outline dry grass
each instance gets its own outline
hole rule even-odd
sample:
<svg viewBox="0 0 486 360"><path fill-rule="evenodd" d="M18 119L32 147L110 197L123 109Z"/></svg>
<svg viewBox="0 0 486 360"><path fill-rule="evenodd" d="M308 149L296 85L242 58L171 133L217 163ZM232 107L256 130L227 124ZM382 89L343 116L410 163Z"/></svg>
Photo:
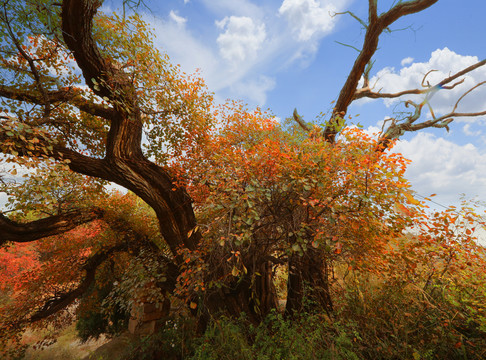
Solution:
<svg viewBox="0 0 486 360"><path fill-rule="evenodd" d="M81 343L77 338L74 324L63 330L55 343L42 349L34 349L31 345L26 353L25 360L78 360L84 358L108 341L105 337L99 337L101 339L89 341L85 343ZM23 342L26 344L32 345L41 340L45 334L43 332L27 330L23 337Z"/></svg>

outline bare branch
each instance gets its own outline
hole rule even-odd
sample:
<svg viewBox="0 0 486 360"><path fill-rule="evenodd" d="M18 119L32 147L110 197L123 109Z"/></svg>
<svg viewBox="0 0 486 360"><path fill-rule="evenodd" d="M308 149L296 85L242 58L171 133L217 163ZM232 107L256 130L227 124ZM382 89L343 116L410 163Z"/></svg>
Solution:
<svg viewBox="0 0 486 360"><path fill-rule="evenodd" d="M299 116L296 108L295 107L293 114L293 118L299 125L304 131L309 132L313 129L312 128L304 122L300 116Z"/></svg>
<svg viewBox="0 0 486 360"><path fill-rule="evenodd" d="M373 23L376 22L378 16L377 11L377 0L369 0L369 13L368 20L369 18L369 23Z"/></svg>
<svg viewBox="0 0 486 360"><path fill-rule="evenodd" d="M419 123L414 123L421 115L421 110L424 104L415 104L411 102L406 102L415 107L415 112L404 121L400 122L395 119L389 119L391 124L380 139L377 148L378 151L384 151L393 139L397 139L406 132L411 132L420 130L426 128L444 128L449 132L449 125L456 117L471 117L486 116L486 110L477 112L470 112L466 113L453 111L442 116L433 118ZM472 91L470 88L460 99L464 98L464 96ZM486 81L475 86L473 89L486 83Z"/></svg>
<svg viewBox="0 0 486 360"><path fill-rule="evenodd" d="M433 69L431 70L429 70L424 76L421 83L421 86L425 88L429 88L430 86L430 84L427 80L427 83L425 83L426 79L430 73L437 71L438 70Z"/></svg>
<svg viewBox="0 0 486 360"><path fill-rule="evenodd" d="M486 65L486 59L483 60L478 62L466 68L451 76L447 78L446 78L437 84L438 86L442 87L446 84L447 84L456 79L472 71L485 65Z"/></svg>
<svg viewBox="0 0 486 360"><path fill-rule="evenodd" d="M334 41L338 44L343 46L348 47L358 52L359 54L360 50L354 46L347 44L337 41Z"/></svg>
<svg viewBox="0 0 486 360"><path fill-rule="evenodd" d="M486 59L474 64L460 71L453 75L442 80L432 87L426 79L429 74L438 70L429 70L424 76L421 84L426 89L411 89L393 93L388 93L374 92L367 86L357 90L354 96L354 100L360 99L365 97L377 99L380 98L397 98L406 95L417 95L431 93L431 94L441 89L450 90L463 83L465 79L462 79L450 85L446 85L457 79L482 66L486 65Z"/></svg>
<svg viewBox="0 0 486 360"><path fill-rule="evenodd" d="M380 15L379 20L382 24L383 28L387 28L393 23L400 18L407 15L420 12L435 4L439 0L410 0L408 1L400 1L393 7L388 11ZM369 0L372 1L377 1L375 0Z"/></svg>
<svg viewBox="0 0 486 360"><path fill-rule="evenodd" d="M388 93L374 92L368 88L363 88L357 90L355 94L354 100L365 98L371 98L375 99L384 98L397 98L406 95L423 94L427 92L427 89L417 89L405 90L400 92L394 93Z"/></svg>
<svg viewBox="0 0 486 360"><path fill-rule="evenodd" d="M485 116L486 114L486 110L484 111L465 113L463 113L451 112L435 119L434 120L433 124L434 124L448 120L451 118L462 117L472 117ZM445 127L443 126L433 126L436 127Z"/></svg>
<svg viewBox="0 0 486 360"><path fill-rule="evenodd" d="M461 100L470 93L477 88L485 84L486 82L486 81L483 81L477 84L473 87L467 91L459 98L454 106L452 112L453 114L456 110Z"/></svg>
<svg viewBox="0 0 486 360"><path fill-rule="evenodd" d="M344 12L338 12L332 15L333 17L337 15L343 15L347 14L349 15L359 22L365 29L367 28L367 24L365 22L352 12L350 11L346 11Z"/></svg>
<svg viewBox="0 0 486 360"><path fill-rule="evenodd" d="M436 85L426 90L421 90L421 93L427 93L426 97L420 104L416 104L411 101L405 103L406 106L413 106L415 109L414 113L408 116L404 121L400 122L395 119L391 119L391 124L382 137L379 142L379 147L380 151L386 149L392 139L396 139L403 135L406 131L415 131L430 127L439 128L444 128L449 132L449 124L457 117L474 117L486 115L486 111L472 112L465 113L456 111L459 104L464 98L474 90L485 84L486 81L482 81L463 93L456 102L452 111L440 117L436 117L429 103L430 97L442 88L449 90L462 83L464 79L460 80L449 86L444 85L486 64L486 59L470 66L463 70L443 80ZM425 104L429 107L432 115L432 119L418 123L414 123L422 116L422 109Z"/></svg>
<svg viewBox="0 0 486 360"><path fill-rule="evenodd" d="M369 0L369 22L365 36L363 47L352 68L342 89L341 90L332 115L327 125L322 134L329 142L333 143L339 128L338 123L345 115L350 104L355 98L357 86L366 66L370 61L377 49L379 38L384 29L388 28L391 24L401 17L421 11L429 7L439 0L412 0L398 3L388 11L377 17L377 0Z"/></svg>

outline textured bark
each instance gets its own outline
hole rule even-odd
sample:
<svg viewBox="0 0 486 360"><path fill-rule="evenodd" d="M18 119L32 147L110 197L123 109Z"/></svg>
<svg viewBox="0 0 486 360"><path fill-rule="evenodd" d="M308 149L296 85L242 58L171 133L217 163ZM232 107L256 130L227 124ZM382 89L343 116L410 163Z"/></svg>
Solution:
<svg viewBox="0 0 486 360"><path fill-rule="evenodd" d="M167 292L172 292L175 286L181 260L177 252L179 248L195 249L201 235L199 230L195 230L196 222L191 199L185 189L177 186L171 173L166 169L155 164L144 157L141 145L143 123L134 85L124 72L102 56L93 38L92 19L102 2L95 0L65 0L62 4L62 32L65 44L72 53L83 75L85 82L95 94L102 97L109 103L108 107L86 102L75 89L62 89L54 91L27 91L6 86L0 86L0 96L6 98L47 107L66 102L77 107L81 111L104 118L109 124L103 158L88 156L70 148L61 140L53 140L49 134L35 127L49 123L48 115L37 123L31 122L28 126L10 131L7 118L5 129L0 129L0 151L31 157L51 157L60 161L69 161L68 166L75 172L117 183L133 192L153 208L159 221L160 230L174 257L176 264L168 263L168 282L159 285ZM0 214L0 244L9 241L31 241L69 230L80 224L95 219L100 214L77 211L20 225ZM116 249L93 255L83 267L85 277L76 288L49 301L31 317L30 321L36 321L51 315L70 304L86 290L94 280L97 267Z"/></svg>
<svg viewBox="0 0 486 360"><path fill-rule="evenodd" d="M11 99L47 107L66 102L89 114L102 117L109 122L104 159L87 156L67 147L63 142L51 139L47 133L26 128L9 132L7 128L0 131L0 146L8 143L8 147L2 148L5 153L14 152L19 156L40 157L48 156L61 161L68 160L70 169L81 174L114 182L132 191L150 205L154 210L159 221L160 230L176 261L182 261L178 254L178 248L182 247L194 249L201 236L199 230L192 231L197 226L191 200L185 189L175 185L172 175L165 169L151 162L143 156L141 144L143 123L133 83L127 78L126 74L102 56L92 35L92 19L102 2L92 0L65 0L62 4L62 32L65 44L72 53L82 73L86 83L94 93L104 98L111 104L108 108L94 103L87 103L74 89L64 89L53 91L26 92L19 89L6 86L0 86L0 96ZM4 215L0 216L0 241L31 241L72 229L77 225L94 219L100 214L77 211L67 214L40 220L26 224L20 224L10 221ZM94 275L97 267L108 255L98 254L89 260L83 268L86 273L84 280L73 290L50 301L30 319L33 321L46 317L63 308L80 296L94 280ZM170 264L168 271L172 275L166 284L161 284L169 292L173 290L179 271L176 265ZM46 118L41 120L44 124L50 121ZM34 126L42 124L30 124Z"/></svg>
<svg viewBox="0 0 486 360"><path fill-rule="evenodd" d="M191 199L184 188L176 186L171 173L166 169L155 164L144 157L141 147L143 122L134 87L123 71L102 56L92 35L92 19L102 2L95 0L63 0L62 5L62 32L65 44L72 53L82 73L86 83L93 92L110 103L110 107L105 109L95 104L87 104L69 89L52 92L41 91L37 94L26 93L4 86L0 87L0 96L41 105L48 107L58 102L68 101L82 111L105 118L109 123L104 159L84 155L46 137L39 139L38 149L27 152L20 142L17 148L10 147L20 155L31 156L47 155L59 160L69 160L69 167L75 172L117 183L132 191L153 208L158 218L161 232L179 266L182 260L177 253L179 248L195 249L201 238L200 230L193 231L197 226ZM202 315L203 320L214 314L222 312L236 317L245 311L253 322L257 322L277 305L271 263L263 262L258 265L248 266L248 274L227 287L208 296ZM378 16L376 0L369 0L369 21L362 50L355 62L347 80L339 95L335 109L323 135L328 142L334 142L339 117L344 117L351 102L355 97L358 82L378 45L378 39L382 31L402 16L421 11L433 4L438 0L412 0L399 2L387 12ZM291 314L302 309L306 283L310 286L309 299L328 311L332 311L325 254L319 251L309 250L301 257L293 256L290 261L289 290L286 313ZM93 280L96 268L102 260L101 255L85 265L86 277L77 288L50 303L32 317L36 319L50 315L80 295ZM1 216L0 227L11 229L13 225ZM0 132L0 144L9 137L4 133ZM34 135L20 134L18 138L30 139ZM179 272L175 265L171 270L175 275ZM53 151L45 152L46 147L52 147Z"/></svg>
<svg viewBox="0 0 486 360"><path fill-rule="evenodd" d="M310 249L302 255L293 254L289 261L289 273L287 287L288 292L285 315L290 317L303 311L323 310L330 314L333 312L333 305L330 291L329 276L329 268L326 259L326 255L322 250L314 249Z"/></svg>
<svg viewBox="0 0 486 360"><path fill-rule="evenodd" d="M105 157L102 161L103 173L89 168L88 161L72 161L70 167L75 171L112 181L131 190L149 204L156 212L162 233L173 254L177 258L177 248L181 246L194 249L201 236L199 231L191 231L197 226L190 198L184 188L176 187L170 173L144 158L141 148L142 130L142 121L133 85L122 72L102 57L92 37L92 19L101 3L91 0L65 0L62 9L62 24L65 43L73 53L87 83L96 94L110 99L115 113L112 117L107 140ZM117 93L111 90L117 88ZM97 86L92 82L94 78Z"/></svg>
<svg viewBox="0 0 486 360"><path fill-rule="evenodd" d="M60 234L73 229L82 224L101 218L103 215L103 210L97 209L78 210L26 223L20 223L12 221L4 215L0 213L0 246L9 241L16 242L31 242L46 237Z"/></svg>
<svg viewBox="0 0 486 360"><path fill-rule="evenodd" d="M271 310L277 308L277 298L276 289L273 280L272 263L267 261L259 264L254 267L247 266L248 273L242 278L235 279L233 283L228 284L224 287L215 292L209 294L205 301L205 311L200 318L199 331L204 331L208 321L213 316L225 315L237 319L243 312L252 323L257 324L269 314Z"/></svg>

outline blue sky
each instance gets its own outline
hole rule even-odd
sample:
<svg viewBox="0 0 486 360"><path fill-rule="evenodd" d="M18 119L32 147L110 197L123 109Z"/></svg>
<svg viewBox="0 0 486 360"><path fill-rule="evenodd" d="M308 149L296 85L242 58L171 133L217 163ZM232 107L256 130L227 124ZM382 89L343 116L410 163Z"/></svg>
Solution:
<svg viewBox="0 0 486 360"><path fill-rule="evenodd" d="M280 118L290 117L295 106L306 121L313 121L319 113L329 111L357 55L357 51L338 42L361 48L364 31L360 23L348 15L330 15L349 10L366 21L368 0L175 0L162 2L145 0L150 12L145 9L145 18L155 29L157 46L186 72L200 71L219 102L227 98L240 99L252 106L258 105L269 109ZM430 70L437 70L428 77L432 83L473 63L486 57L484 14L486 10L486 2L475 0L439 0L437 4L422 12L402 18L391 27L393 31L382 35L371 76L376 89L392 92L420 86L424 74ZM395 148L412 160L407 175L417 193L426 196L437 192L436 202L447 205L459 202L461 192L469 198L476 197L486 201L486 118L478 118L464 118L455 120L449 133L442 129L407 134ZM400 101L359 101L350 108L349 115L361 114L357 119L366 129L378 129L386 117L392 115ZM442 90L435 95L432 103L435 114L443 114L450 110L459 96L476 83L486 80L486 68L477 70L465 79L464 84L451 91ZM462 102L462 111L486 110L486 85L469 94ZM379 12L388 10L394 1L378 0ZM117 2L109 0L105 2L105 10L117 8Z"/></svg>

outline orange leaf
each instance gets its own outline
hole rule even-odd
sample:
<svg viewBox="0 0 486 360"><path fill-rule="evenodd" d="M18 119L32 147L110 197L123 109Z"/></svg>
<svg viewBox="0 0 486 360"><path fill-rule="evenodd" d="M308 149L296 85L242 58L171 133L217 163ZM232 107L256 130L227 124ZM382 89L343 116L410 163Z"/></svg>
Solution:
<svg viewBox="0 0 486 360"><path fill-rule="evenodd" d="M413 205L420 205L420 202L413 197L410 193L406 192L404 192L405 197L406 197L408 202Z"/></svg>
<svg viewBox="0 0 486 360"><path fill-rule="evenodd" d="M337 254L340 254L342 251L342 245L339 241L337 244L336 242L336 247L334 252Z"/></svg>
<svg viewBox="0 0 486 360"><path fill-rule="evenodd" d="M407 207L402 204L397 202L396 204L395 202L395 207L396 211L402 214L402 215L411 216L412 213L411 212Z"/></svg>

